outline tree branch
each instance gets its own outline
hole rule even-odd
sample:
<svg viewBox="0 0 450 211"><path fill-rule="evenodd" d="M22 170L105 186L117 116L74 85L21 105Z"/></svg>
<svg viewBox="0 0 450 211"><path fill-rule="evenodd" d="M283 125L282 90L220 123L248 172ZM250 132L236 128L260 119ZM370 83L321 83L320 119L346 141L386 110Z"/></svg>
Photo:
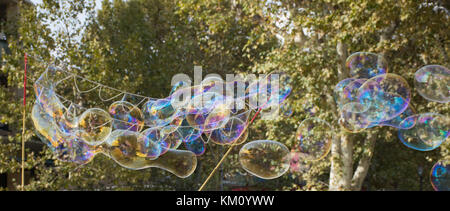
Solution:
<svg viewBox="0 0 450 211"><path fill-rule="evenodd" d="M368 172L370 165L374 152L376 137L375 135L371 135L366 141L364 145L364 150L362 158L359 161L358 166L355 171L353 175L351 187L352 190L360 190L362 186L362 184Z"/></svg>

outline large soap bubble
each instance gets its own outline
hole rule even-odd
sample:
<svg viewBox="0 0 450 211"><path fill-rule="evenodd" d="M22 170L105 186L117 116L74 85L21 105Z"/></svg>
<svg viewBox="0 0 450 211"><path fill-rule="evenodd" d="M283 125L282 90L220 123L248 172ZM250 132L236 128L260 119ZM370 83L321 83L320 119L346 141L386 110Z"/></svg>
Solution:
<svg viewBox="0 0 450 211"><path fill-rule="evenodd" d="M101 109L96 108L92 108L87 110L82 114L78 120L78 127L80 130L79 134L82 139L87 143L91 145L98 145L104 142L110 134L112 130L112 119L109 114L105 111Z"/></svg>
<svg viewBox="0 0 450 211"><path fill-rule="evenodd" d="M446 140L449 135L450 127L450 120L448 117L435 113L426 113L420 114L413 115L403 120L400 124L403 125L414 125L408 129L399 129L398 135L402 143L408 147L416 150L423 151L429 151L434 149L438 147Z"/></svg>
<svg viewBox="0 0 450 211"><path fill-rule="evenodd" d="M417 90L421 96L428 100L437 102L444 103L450 102L450 70L444 66L436 65L428 65L419 69L415 74L414 80L415 86Z"/></svg>
<svg viewBox="0 0 450 211"><path fill-rule="evenodd" d="M139 158L145 158L149 160L157 159L160 154L161 149L159 145L155 142L151 141L145 136L137 132L126 130L114 130L111 134L109 138L106 142L110 157L114 159L117 163L126 168L135 169L136 161L143 160Z"/></svg>
<svg viewBox="0 0 450 211"><path fill-rule="evenodd" d="M306 160L319 160L325 157L329 152L331 148L332 138L334 134L332 129L330 125L325 121L321 119L313 117L303 120L300 124L296 135L298 143L299 150L303 155Z"/></svg>
<svg viewBox="0 0 450 211"><path fill-rule="evenodd" d="M359 89L359 100L361 104L367 108L366 115L369 122L381 122L389 120L404 112L409 105L411 94L409 86L405 79L400 76L393 74L381 74L383 75L378 75L366 81Z"/></svg>
<svg viewBox="0 0 450 211"><path fill-rule="evenodd" d="M380 55L372 53L366 52L356 52L349 56L346 61L346 66L350 71L350 76L356 78L364 78L368 79L378 75L387 73L388 66L386 60Z"/></svg>
<svg viewBox="0 0 450 211"><path fill-rule="evenodd" d="M436 163L432 168L430 177L432 186L436 191L450 191L450 160L441 160Z"/></svg>
<svg viewBox="0 0 450 211"><path fill-rule="evenodd" d="M144 121L142 111L132 104L128 102L124 101L119 101L112 104L111 104L109 108L109 112L113 119L113 129L126 130L134 131L138 132L142 130L144 125Z"/></svg>
<svg viewBox="0 0 450 211"><path fill-rule="evenodd" d="M253 141L246 144L242 147L239 153L239 160L242 167L248 172L255 176L265 179L272 179L277 178L281 176L288 171L290 163L290 153L287 147L281 143L269 140L256 140L258 141Z"/></svg>

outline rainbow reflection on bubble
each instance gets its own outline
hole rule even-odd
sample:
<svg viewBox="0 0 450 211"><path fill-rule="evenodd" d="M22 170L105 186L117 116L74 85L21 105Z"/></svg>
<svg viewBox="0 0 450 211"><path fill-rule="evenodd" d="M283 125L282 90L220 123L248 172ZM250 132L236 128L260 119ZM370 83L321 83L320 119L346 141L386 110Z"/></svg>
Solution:
<svg viewBox="0 0 450 211"><path fill-rule="evenodd" d="M398 129L398 136L402 143L408 147L420 151L429 151L437 148L448 138L450 130L450 119L446 116L440 114L434 113L426 113L420 114L413 115L403 120L400 124L409 125L414 125L408 129Z"/></svg>
<svg viewBox="0 0 450 211"><path fill-rule="evenodd" d="M436 162L434 166L432 167L431 172L430 178L432 186L435 191L450 191L450 161L448 160L442 160L437 162Z"/></svg>
<svg viewBox="0 0 450 211"><path fill-rule="evenodd" d="M438 65L428 65L423 67L416 71L414 78L414 83L417 90L420 95L426 99L435 102L446 103L450 102L450 70L444 66Z"/></svg>
<svg viewBox="0 0 450 211"><path fill-rule="evenodd" d="M388 68L387 61L380 55L374 53L366 52L356 52L349 56L346 61L345 65L350 71L350 76L356 78L363 78L368 79L374 77L378 75L387 73Z"/></svg>

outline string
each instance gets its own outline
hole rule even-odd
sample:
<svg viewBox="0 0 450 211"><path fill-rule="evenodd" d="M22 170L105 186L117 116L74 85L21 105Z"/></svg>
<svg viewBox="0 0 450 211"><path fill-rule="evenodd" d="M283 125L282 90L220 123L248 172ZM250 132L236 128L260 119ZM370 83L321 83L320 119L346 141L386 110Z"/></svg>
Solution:
<svg viewBox="0 0 450 211"><path fill-rule="evenodd" d="M23 98L23 115L22 134L22 150L21 152L22 156L21 161L21 190L24 191L24 169L25 161L24 163L25 157L25 129L26 109L26 92L27 72L27 53L25 53L24 56L24 78L23 85L24 83Z"/></svg>
<svg viewBox="0 0 450 211"><path fill-rule="evenodd" d="M198 190L198 191L202 191L203 190L205 186L212 177L214 174L218 169L223 162L227 156L232 150L236 144L232 144L227 151L222 157L221 159L207 178ZM259 108L247 126L246 126L241 134L242 135L253 122L257 115L260 113L261 109L262 108Z"/></svg>

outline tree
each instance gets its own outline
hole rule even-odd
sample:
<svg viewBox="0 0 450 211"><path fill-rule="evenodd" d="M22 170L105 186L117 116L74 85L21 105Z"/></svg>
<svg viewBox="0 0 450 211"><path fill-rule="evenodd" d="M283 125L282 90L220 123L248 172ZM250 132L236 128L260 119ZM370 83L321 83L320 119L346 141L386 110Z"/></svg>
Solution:
<svg viewBox="0 0 450 211"><path fill-rule="evenodd" d="M414 72L422 66L434 63L448 66L448 21L448 11L441 1L426 2L416 1L342 1L285 1L272 5L275 13L281 11L280 16L284 13L291 31L281 31L285 41L284 46L280 49L275 50L270 62L291 72L296 82L293 93L300 93L291 97L296 110L293 117L298 120L307 117L301 105L313 105L319 108L318 116L335 125L336 136L332 142L329 190L360 190L375 154L375 162L394 162L396 166L388 171L411 173L411 166L415 172L417 163L422 162L429 170L432 164L431 160L435 161L440 157L437 150L425 153L411 151L411 149L399 149L400 153L394 153L390 150L393 144L398 150L400 144L394 129L379 127L365 131L359 134L351 134L342 130L338 123L339 117L333 101L333 88L339 81L348 77L348 71L343 64L350 53L360 51L374 52L383 55L389 63L389 72L397 74L407 79L413 93L412 104L416 107L418 112L436 112L446 115L449 110L447 105L426 101L417 94L412 86ZM293 134L281 129L294 121L287 121L271 130L269 137L278 137L284 133ZM322 174L328 173L328 159L322 167L322 162L312 164L319 168L323 167ZM440 148L443 156L448 156L448 142ZM410 158L415 159L409 163L398 161ZM383 167L377 165L377 176ZM279 30L272 25L274 31Z"/></svg>
<svg viewBox="0 0 450 211"><path fill-rule="evenodd" d="M382 54L389 63L390 72L400 75L407 80L413 91L412 102L418 112L436 112L447 115L450 109L447 105L426 101L414 91L412 74L424 64L440 64L449 67L448 3L440 1L374 1L362 0L357 3L348 0L334 1L202 1L184 0L180 2L148 0L125 0L104 1L101 9L96 14L93 1L64 1L46 0L35 8L22 5L17 33L11 33L8 38L11 54L5 57L2 72L8 75L8 88L0 87L0 108L6 108L1 117L2 123L7 123L11 129L8 139L0 142L0 172L20 172L20 161L17 157L20 147L21 98L9 89L22 87L24 51L30 55L28 64L31 81L36 80L50 62L59 65L70 63L78 74L95 81L133 93L160 98L169 95L171 77L179 72L191 75L194 65L202 66L204 75L211 73L265 73L275 70L286 71L293 79L293 91L287 102L294 108L292 118L281 118L275 121L258 120L250 127L248 141L263 139L279 141L292 149L295 145L295 132L299 122L307 117L314 116L329 121L335 132L330 155L321 161L304 163L302 172L292 172L274 180L259 180L243 171L238 160L238 146L234 149L205 189L221 189L222 178L243 175L245 182L259 188L282 190L307 190L416 189L419 185L415 174L418 163L428 170L437 159L449 158L449 141L430 153L414 151L399 143L396 128L377 127L355 134L345 132L338 124L339 117L333 97L333 88L341 80L349 76L343 62L351 52L366 51ZM195 173L188 178L180 179L160 169L134 171L122 168L106 157L100 155L84 166L58 161L48 148L41 145L42 150L32 150L30 144L39 142L28 115L26 136L27 142L26 169L33 169L35 176L26 187L27 190L93 189L100 190L109 189L190 190L197 189L219 161L227 147L208 144L206 153L198 158L199 162ZM73 101L83 101L99 107L101 102L75 96ZM34 99L33 89L27 86L27 99ZM27 114L31 113L33 101L28 100ZM74 87L67 87L67 93Z"/></svg>

